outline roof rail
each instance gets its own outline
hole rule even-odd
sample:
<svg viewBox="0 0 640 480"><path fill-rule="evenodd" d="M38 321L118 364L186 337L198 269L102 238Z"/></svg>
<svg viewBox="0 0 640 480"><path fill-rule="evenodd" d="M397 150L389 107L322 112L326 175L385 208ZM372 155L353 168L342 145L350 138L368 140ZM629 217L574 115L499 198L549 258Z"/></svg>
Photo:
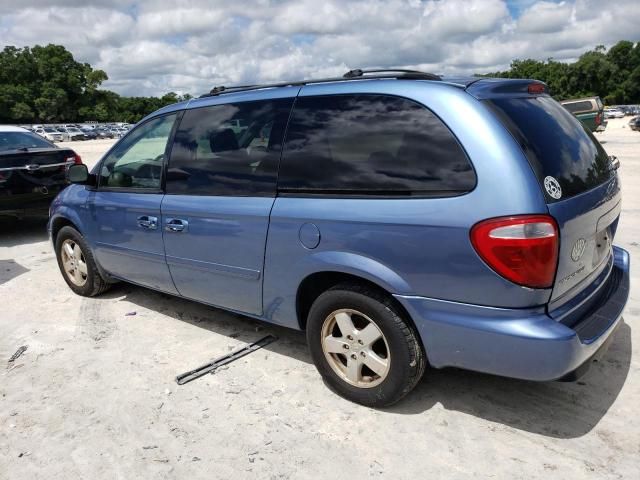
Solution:
<svg viewBox="0 0 640 480"><path fill-rule="evenodd" d="M398 73L401 75L396 75L397 78L412 79L441 80L441 77L435 74L416 70L398 69L371 69L369 70L356 69L346 72L342 77L350 79L359 78L369 74L387 74Z"/></svg>
<svg viewBox="0 0 640 480"><path fill-rule="evenodd" d="M317 79L313 79L258 85L233 86L229 87L221 86L217 86L211 89L209 93L203 95L199 98L205 97L216 96L221 94L270 88L274 88L292 86L300 86L308 84L336 82L344 81L393 78L402 79L425 80L441 80L440 76L431 73L414 70L398 69L377 69L369 70L355 69L347 72L341 77L336 77Z"/></svg>

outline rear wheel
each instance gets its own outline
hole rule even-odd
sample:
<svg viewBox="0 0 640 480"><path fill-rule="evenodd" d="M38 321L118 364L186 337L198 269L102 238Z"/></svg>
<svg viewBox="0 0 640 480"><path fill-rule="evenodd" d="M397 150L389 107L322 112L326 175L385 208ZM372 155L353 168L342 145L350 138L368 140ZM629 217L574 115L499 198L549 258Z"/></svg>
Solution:
<svg viewBox="0 0 640 480"><path fill-rule="evenodd" d="M97 267L91 251L88 245L80 233L72 227L66 225L57 233L55 244L56 254L60 270L67 284L76 294L89 297L97 295L105 291L109 288L110 284L102 278Z"/></svg>
<svg viewBox="0 0 640 480"><path fill-rule="evenodd" d="M310 309L307 325L307 338L315 365L327 383L339 394L349 400L371 407L383 407L395 403L411 391L422 377L426 364L425 357L416 334L411 325L406 321L390 299L376 290L359 285L346 284L335 287L321 294Z"/></svg>

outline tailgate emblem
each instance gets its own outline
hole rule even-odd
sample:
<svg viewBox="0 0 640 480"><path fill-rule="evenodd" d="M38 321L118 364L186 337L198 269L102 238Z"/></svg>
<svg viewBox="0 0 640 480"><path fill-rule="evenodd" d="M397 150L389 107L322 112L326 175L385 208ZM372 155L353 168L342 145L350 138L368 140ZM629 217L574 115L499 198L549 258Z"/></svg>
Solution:
<svg viewBox="0 0 640 480"><path fill-rule="evenodd" d="M581 258L584 253L586 246L586 240L582 238L579 238L574 244L572 248L571 255L571 259L575 262L576 262Z"/></svg>
<svg viewBox="0 0 640 480"><path fill-rule="evenodd" d="M562 195L561 187L558 181L554 177L550 176L546 176L544 179L544 186L546 191L552 198L556 199L560 199Z"/></svg>

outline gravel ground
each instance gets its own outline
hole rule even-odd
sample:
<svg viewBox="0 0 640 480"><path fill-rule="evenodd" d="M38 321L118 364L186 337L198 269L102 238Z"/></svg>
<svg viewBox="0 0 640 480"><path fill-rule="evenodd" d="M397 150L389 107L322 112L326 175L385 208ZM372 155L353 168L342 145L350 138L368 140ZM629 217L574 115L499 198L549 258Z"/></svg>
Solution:
<svg viewBox="0 0 640 480"><path fill-rule="evenodd" d="M41 221L0 221L0 298L2 302L0 346L0 478L56 479L169 478L332 478L338 473L343 478L559 478L637 478L640 467L640 389L639 360L631 345L639 345L640 290L637 269L633 270L631 299L622 325L605 357L578 383L532 383L455 370L428 371L418 388L402 402L387 410L371 410L343 400L325 386L310 361L302 333L282 329L131 285L122 284L97 299L86 299L73 295L61 278ZM619 156L624 193L622 220L615 241L637 257L640 253L640 134L627 129L626 120L611 120L606 132L598 135L610 153ZM228 366L220 371L179 388L173 376L267 333L275 333L281 340ZM91 166L112 141L73 142L72 146ZM7 361L21 344L29 348L11 367Z"/></svg>

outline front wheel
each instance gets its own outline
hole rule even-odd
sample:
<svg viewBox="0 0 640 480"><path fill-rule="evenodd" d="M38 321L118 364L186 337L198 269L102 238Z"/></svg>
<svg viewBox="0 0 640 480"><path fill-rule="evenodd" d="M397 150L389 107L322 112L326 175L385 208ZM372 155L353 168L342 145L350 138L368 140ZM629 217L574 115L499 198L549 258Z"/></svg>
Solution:
<svg viewBox="0 0 640 480"><path fill-rule="evenodd" d="M63 277L68 285L76 294L89 297L97 295L105 291L109 288L110 284L102 278L96 264L88 244L79 232L71 226L65 226L58 233L56 237L55 244L56 255L59 267Z"/></svg>
<svg viewBox="0 0 640 480"><path fill-rule="evenodd" d="M389 406L402 398L414 388L424 373L426 360L417 335L412 326L406 321L390 299L376 290L358 285L345 284L337 286L321 294L313 304L307 320L307 339L314 362L319 372L328 384L344 398L366 406L375 407Z"/></svg>

